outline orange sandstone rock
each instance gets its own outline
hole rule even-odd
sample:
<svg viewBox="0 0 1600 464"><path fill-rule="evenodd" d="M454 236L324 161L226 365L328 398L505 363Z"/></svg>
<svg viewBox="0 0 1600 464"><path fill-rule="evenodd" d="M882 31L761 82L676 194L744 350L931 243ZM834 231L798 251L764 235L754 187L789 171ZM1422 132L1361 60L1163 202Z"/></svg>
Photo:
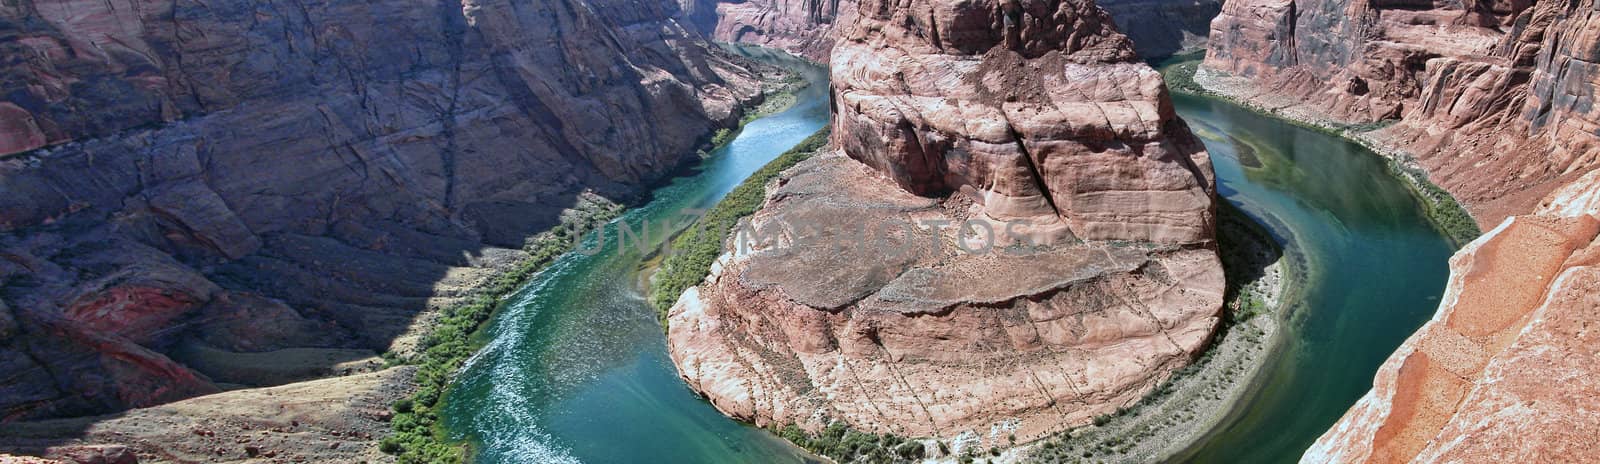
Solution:
<svg viewBox="0 0 1600 464"><path fill-rule="evenodd" d="M1437 315L1395 353L1379 371L1372 390L1308 451L1302 462L1567 462L1597 453L1592 437L1600 433L1600 375L1596 375L1600 320L1600 232L1600 174L1599 170L1552 194L1535 214L1514 217L1460 251L1451 261L1452 275Z"/></svg>

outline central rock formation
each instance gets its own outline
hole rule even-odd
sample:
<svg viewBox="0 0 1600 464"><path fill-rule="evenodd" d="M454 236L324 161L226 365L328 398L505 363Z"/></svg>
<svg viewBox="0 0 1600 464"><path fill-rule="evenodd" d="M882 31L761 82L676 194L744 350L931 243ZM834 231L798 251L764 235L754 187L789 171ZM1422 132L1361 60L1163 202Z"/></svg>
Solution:
<svg viewBox="0 0 1600 464"><path fill-rule="evenodd" d="M1202 350L1217 326L1224 283L1213 240L1214 183L1207 153L1174 112L1159 74L1142 64L1103 11L1087 0L866 2L831 54L835 150L806 161L769 186L767 199L700 287L686 292L669 314L669 350L685 380L726 414L763 425L796 423L811 429L839 419L857 428L915 436L982 435L1030 440L1083 423L1137 400Z"/></svg>

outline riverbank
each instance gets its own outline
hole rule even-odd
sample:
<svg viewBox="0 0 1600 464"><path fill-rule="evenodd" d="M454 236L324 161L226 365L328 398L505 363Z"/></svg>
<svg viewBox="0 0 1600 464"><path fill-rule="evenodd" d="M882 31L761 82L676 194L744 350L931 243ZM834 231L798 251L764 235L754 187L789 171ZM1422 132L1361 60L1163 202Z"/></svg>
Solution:
<svg viewBox="0 0 1600 464"><path fill-rule="evenodd" d="M415 350L406 354L385 353L385 357L393 366L417 366L413 380L415 393L394 403L390 433L378 442L378 450L394 456L399 463L438 463L461 462L471 454L466 445L452 441L440 427L439 413L456 374L468 358L484 346L485 341L475 335L509 297L557 258L573 249L584 231L595 230L624 213L624 205L593 195L585 195L576 206L563 211L560 224L527 240L525 250L528 256L474 289L467 290L463 302L422 317L415 331L422 334ZM742 111L737 126L721 129L709 135L699 152L702 161L717 148L730 142L748 122L765 115L783 111L794 104L793 94L806 87L805 80L795 78L797 71L790 70L769 81L762 97L751 102ZM667 175L668 179L684 174L681 170ZM685 164L692 167L692 160Z"/></svg>
<svg viewBox="0 0 1600 464"><path fill-rule="evenodd" d="M1279 119L1294 125L1341 138L1360 145L1384 158L1391 174L1403 180L1417 198L1421 200L1427 219L1458 248L1478 237L1482 232L1470 214L1453 196L1430 180L1427 172L1411 153L1387 145L1369 134L1396 122L1390 121L1368 124L1347 124L1300 109L1299 102L1284 98L1280 101L1261 97L1262 93L1248 79L1228 76L1199 67L1204 56L1202 52L1171 57L1159 67L1171 91L1221 99L1260 114Z"/></svg>

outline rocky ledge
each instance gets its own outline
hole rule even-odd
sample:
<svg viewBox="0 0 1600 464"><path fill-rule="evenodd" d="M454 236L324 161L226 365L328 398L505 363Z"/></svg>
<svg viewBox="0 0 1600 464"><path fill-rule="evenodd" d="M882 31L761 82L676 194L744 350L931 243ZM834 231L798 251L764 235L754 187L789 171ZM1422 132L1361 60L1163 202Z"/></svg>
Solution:
<svg viewBox="0 0 1600 464"><path fill-rule="evenodd" d="M1377 463L1428 462L1559 462L1600 452L1592 438L1600 433L1600 409L1594 401L1600 394L1595 346L1599 346L1600 298L1600 172L1593 172L1547 197L1535 213L1511 217L1451 258L1451 276L1437 314L1390 357L1378 372L1373 389L1307 452L1302 462Z"/></svg>
<svg viewBox="0 0 1600 464"><path fill-rule="evenodd" d="M669 350L685 381L728 415L760 424L797 424L812 430L836 420L874 432L926 437L987 436L985 446L1009 446L1005 439L1030 440L1068 429L1136 401L1204 349L1217 328L1225 284L1214 244L1214 186L1207 153L1174 113L1159 74L1142 64L1103 11L1089 1L977 2L922 0L907 4L867 1L832 53L835 152L805 161L769 185L766 203L727 244L727 251L702 285L685 293L669 313Z"/></svg>

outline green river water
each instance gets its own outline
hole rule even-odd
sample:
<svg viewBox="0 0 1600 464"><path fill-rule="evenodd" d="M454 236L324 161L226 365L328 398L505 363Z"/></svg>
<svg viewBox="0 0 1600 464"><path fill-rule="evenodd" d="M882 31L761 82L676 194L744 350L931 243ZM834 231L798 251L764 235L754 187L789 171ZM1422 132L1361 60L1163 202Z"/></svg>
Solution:
<svg viewBox="0 0 1600 464"><path fill-rule="evenodd" d="M1183 459L1196 462L1292 462L1369 387L1376 368L1389 353L1433 313L1446 276L1450 244L1430 226L1402 182L1388 174L1381 159L1357 145L1261 116L1217 100L1179 95L1174 97L1180 113L1201 134L1213 156L1222 196L1264 222L1305 257L1307 281L1299 300L1283 315L1285 344L1268 362L1250 393L1223 425L1186 453ZM815 461L807 453L759 429L727 419L682 384L666 353L665 340L654 312L639 291L639 270L648 253L617 245L613 233L598 254L569 253L551 265L506 302L480 334L487 345L465 365L449 395L443 421L453 436L473 444L476 462L709 463L771 463ZM755 170L828 123L826 72L812 67L805 75L812 83L791 109L753 121L729 144L719 149L696 171L654 192L653 200L618 219L637 228L644 222L682 221L681 209L709 207ZM1240 158L1262 165L1260 169L1244 169ZM658 229L651 241L665 239Z"/></svg>

